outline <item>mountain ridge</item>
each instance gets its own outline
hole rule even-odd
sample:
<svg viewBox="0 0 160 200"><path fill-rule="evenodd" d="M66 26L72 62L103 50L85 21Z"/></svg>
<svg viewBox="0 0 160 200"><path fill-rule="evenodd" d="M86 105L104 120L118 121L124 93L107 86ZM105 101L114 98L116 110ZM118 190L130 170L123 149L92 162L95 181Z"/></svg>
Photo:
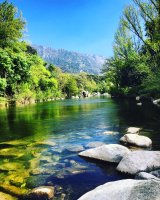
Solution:
<svg viewBox="0 0 160 200"><path fill-rule="evenodd" d="M100 74L101 72L102 67L105 61L105 58L102 56L97 55L93 54L80 53L75 51L71 51L63 49L55 49L51 47L47 47L40 45L32 45L37 51L40 56L47 62L53 64L62 69L62 71L72 73L76 73L85 72L91 74Z"/></svg>

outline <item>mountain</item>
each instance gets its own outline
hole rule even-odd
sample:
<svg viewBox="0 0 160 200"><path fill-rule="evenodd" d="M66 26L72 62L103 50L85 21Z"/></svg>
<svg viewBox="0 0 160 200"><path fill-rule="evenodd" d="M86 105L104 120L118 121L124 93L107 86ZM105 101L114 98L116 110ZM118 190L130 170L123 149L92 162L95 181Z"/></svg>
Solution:
<svg viewBox="0 0 160 200"><path fill-rule="evenodd" d="M39 45L33 45L33 46L37 51L40 56L46 61L59 67L65 72L73 73L86 72L90 74L98 74L100 73L105 60L105 58L101 56L85 54L80 53L66 50L62 49L59 49L57 50L53 48L41 46Z"/></svg>

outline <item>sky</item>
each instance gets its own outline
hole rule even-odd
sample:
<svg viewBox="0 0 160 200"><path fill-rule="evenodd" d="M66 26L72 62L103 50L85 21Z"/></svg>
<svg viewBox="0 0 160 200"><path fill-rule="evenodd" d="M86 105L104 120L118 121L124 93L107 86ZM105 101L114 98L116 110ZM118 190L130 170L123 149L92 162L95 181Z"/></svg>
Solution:
<svg viewBox="0 0 160 200"><path fill-rule="evenodd" d="M119 21L123 11L124 7L129 4L131 0L8 0L19 8L23 12L23 17L27 22L25 37L25 40L29 41L30 43L42 45L49 47L52 47L56 49L64 49L83 53L92 54L102 55L106 57L110 57L113 53L112 47L114 39L114 35L118 27Z"/></svg>

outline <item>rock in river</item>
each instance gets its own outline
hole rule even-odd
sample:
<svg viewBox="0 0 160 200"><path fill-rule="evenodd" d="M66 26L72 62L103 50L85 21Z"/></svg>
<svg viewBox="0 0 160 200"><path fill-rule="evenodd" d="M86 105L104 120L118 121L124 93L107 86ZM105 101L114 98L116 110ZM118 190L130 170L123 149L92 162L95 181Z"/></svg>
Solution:
<svg viewBox="0 0 160 200"><path fill-rule="evenodd" d="M104 161L117 163L120 162L124 155L128 154L130 151L129 149L121 145L115 144L108 144L110 145L105 145L95 148L84 151L80 153L79 152L79 156L90 158L96 159Z"/></svg>
<svg viewBox="0 0 160 200"><path fill-rule="evenodd" d="M142 147L149 147L153 144L152 143L151 139L145 136L142 136L134 134L127 134L123 136L120 140L120 142L121 142L137 146Z"/></svg>
<svg viewBox="0 0 160 200"><path fill-rule="evenodd" d="M81 145L73 145L68 147L65 149L71 152L79 152L84 150L84 147Z"/></svg>
<svg viewBox="0 0 160 200"><path fill-rule="evenodd" d="M135 180L130 179L126 180L122 180L114 182L107 183L98 187L82 196L78 200L124 200L159 200L160 198L160 183L159 181L151 180Z"/></svg>
<svg viewBox="0 0 160 200"><path fill-rule="evenodd" d="M106 144L102 142L90 142L85 146L88 148L95 148L101 146Z"/></svg>
<svg viewBox="0 0 160 200"><path fill-rule="evenodd" d="M137 174L135 178L135 179L140 180L147 180L152 179L160 181L160 179L153 175L149 173L145 172L141 172Z"/></svg>
<svg viewBox="0 0 160 200"><path fill-rule="evenodd" d="M132 152L123 157L123 158L119 164L117 168L117 170L122 172L131 174L135 174L139 172L146 171L151 171L157 168L160 168L160 151L136 151Z"/></svg>
<svg viewBox="0 0 160 200"><path fill-rule="evenodd" d="M141 129L142 128L134 127L130 127L127 129L127 133L130 134L138 134Z"/></svg>
<svg viewBox="0 0 160 200"><path fill-rule="evenodd" d="M26 199L28 198L30 200L48 200L53 199L55 192L55 191L54 187L50 186L40 186L42 187L38 187L34 189L27 195Z"/></svg>

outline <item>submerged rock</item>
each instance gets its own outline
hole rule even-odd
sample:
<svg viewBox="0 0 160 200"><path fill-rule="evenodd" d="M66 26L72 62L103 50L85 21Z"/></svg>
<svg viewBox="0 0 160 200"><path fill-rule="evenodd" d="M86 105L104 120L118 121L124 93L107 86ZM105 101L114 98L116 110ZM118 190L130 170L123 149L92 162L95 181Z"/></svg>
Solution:
<svg viewBox="0 0 160 200"><path fill-rule="evenodd" d="M155 199L153 200L158 200L160 196L160 183L159 181L151 180L135 180L127 179L129 180L124 180L113 182L107 183L98 187L82 196L78 200L124 200L150 200Z"/></svg>
<svg viewBox="0 0 160 200"><path fill-rule="evenodd" d="M119 164L117 168L118 171L131 174L135 174L139 172L146 171L151 171L157 168L160 168L160 151L135 151L130 153L126 155L125 155Z"/></svg>
<svg viewBox="0 0 160 200"><path fill-rule="evenodd" d="M95 148L106 144L102 142L91 142L87 144L86 147L89 148Z"/></svg>
<svg viewBox="0 0 160 200"><path fill-rule="evenodd" d="M36 142L32 145L37 146L47 146L51 147L56 146L56 143L51 141L38 141Z"/></svg>
<svg viewBox="0 0 160 200"><path fill-rule="evenodd" d="M115 135L120 134L118 132L110 131L107 131L103 132L103 134L108 135Z"/></svg>
<svg viewBox="0 0 160 200"><path fill-rule="evenodd" d="M0 185L0 190L8 194L12 195L16 197L22 197L23 195L27 194L28 190L24 188L21 188L7 184L8 183L4 183Z"/></svg>
<svg viewBox="0 0 160 200"><path fill-rule="evenodd" d="M130 127L127 129L127 133L130 134L138 134L141 129L142 128L134 127Z"/></svg>
<svg viewBox="0 0 160 200"><path fill-rule="evenodd" d="M137 146L142 147L149 147L153 144L152 143L151 139L145 136L142 136L134 134L127 134L123 136L120 140L120 142L121 142Z"/></svg>
<svg viewBox="0 0 160 200"><path fill-rule="evenodd" d="M17 198L11 196L11 195L1 192L0 193L0 200L17 200Z"/></svg>
<svg viewBox="0 0 160 200"><path fill-rule="evenodd" d="M14 157L12 158L16 157L19 158L23 156L24 156L24 151L20 149L16 148L4 148L6 149L1 149L0 152L0 157L5 157L5 158L9 157L7 158L12 157L10 158Z"/></svg>
<svg viewBox="0 0 160 200"><path fill-rule="evenodd" d="M50 200L54 197L55 191L54 187L48 186L40 186L42 187L38 187L34 189L27 195L26 199L33 200Z"/></svg>
<svg viewBox="0 0 160 200"><path fill-rule="evenodd" d="M123 157L124 156L130 152L131 151L127 148L121 145L115 144L108 144L110 145L105 145L95 148L84 151L80 153L79 152L79 156L90 158L96 159L109 162L114 162L116 163L120 162Z"/></svg>
<svg viewBox="0 0 160 200"><path fill-rule="evenodd" d="M68 147L65 149L71 152L79 152L84 150L84 147L81 145L73 145Z"/></svg>

